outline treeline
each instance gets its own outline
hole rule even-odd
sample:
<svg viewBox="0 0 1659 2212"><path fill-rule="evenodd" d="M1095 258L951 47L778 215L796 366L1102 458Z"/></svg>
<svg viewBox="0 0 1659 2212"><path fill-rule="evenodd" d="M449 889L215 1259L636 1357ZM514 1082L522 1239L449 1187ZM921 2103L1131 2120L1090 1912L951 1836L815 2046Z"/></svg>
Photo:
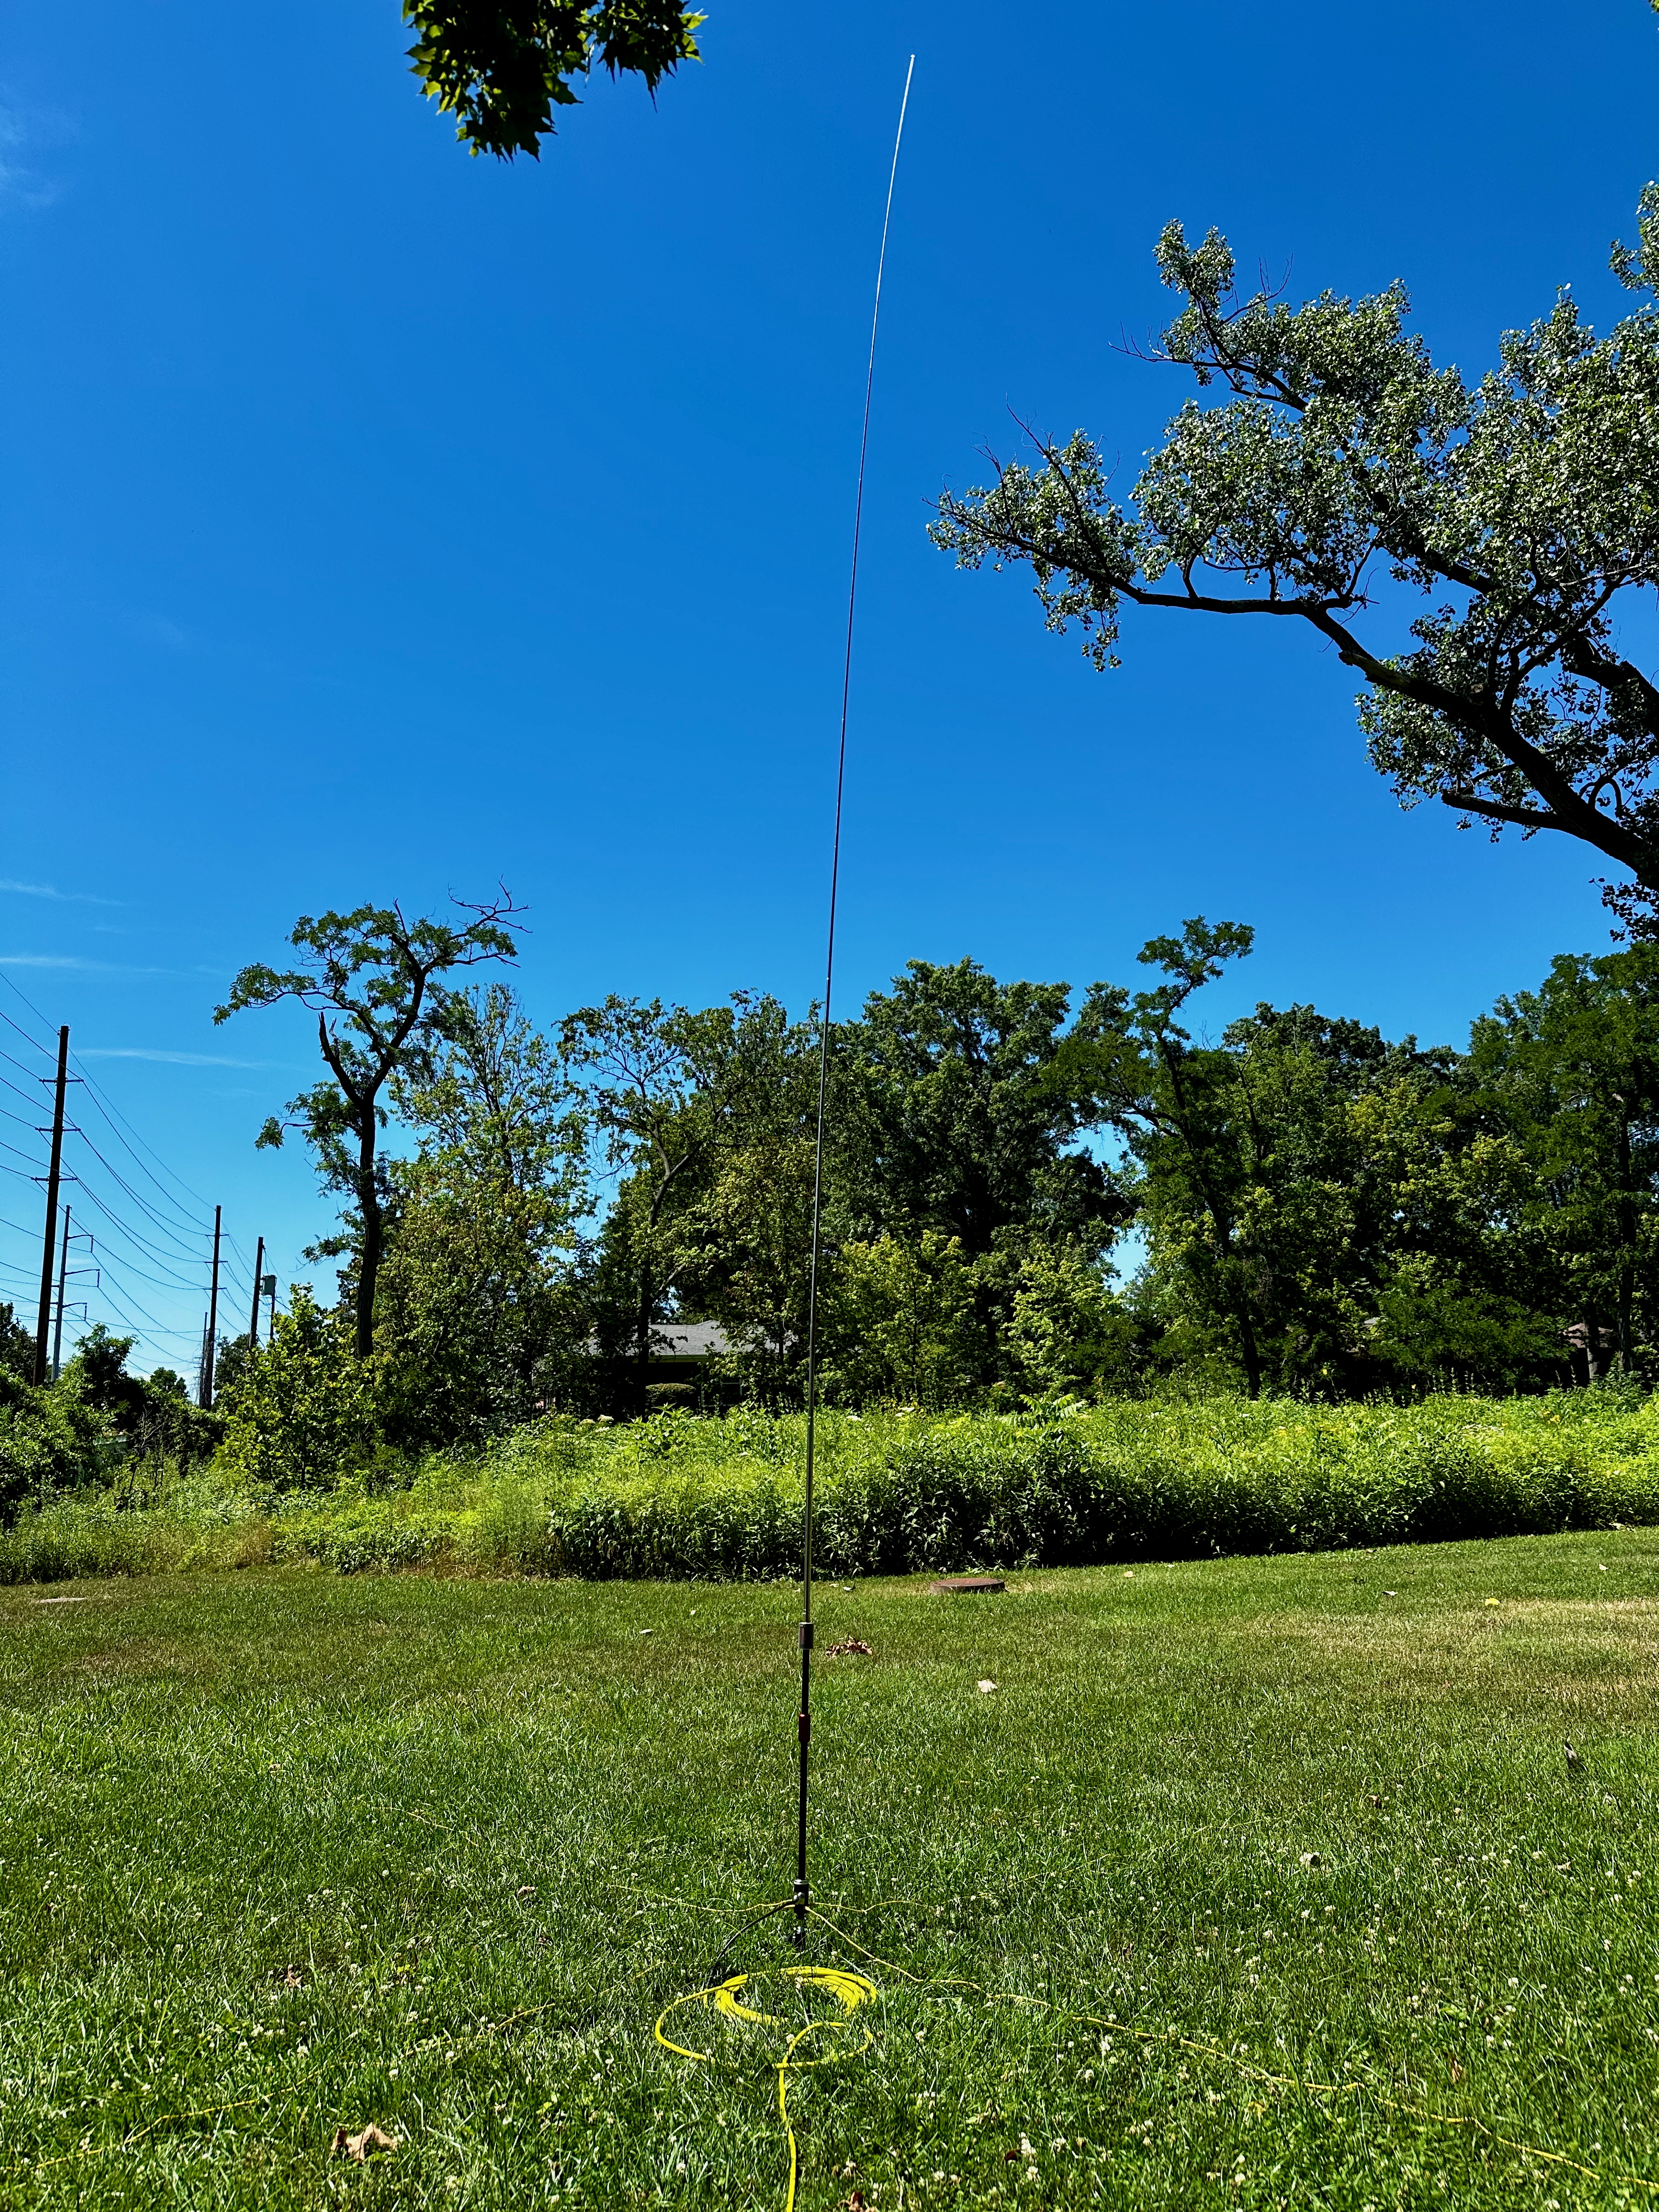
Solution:
<svg viewBox="0 0 1659 2212"><path fill-rule="evenodd" d="M1315 1011L1262 1004L1210 1042L1192 1021L1191 997L1251 947L1248 927L1198 921L1143 949L1146 987L999 981L974 963L915 963L831 1034L820 1328L824 1394L832 1403L1000 1404L1140 1389L1163 1377L1331 1398L1446 1387L1507 1392L1650 1370L1659 1162L1659 949L1559 958L1538 988L1499 1000L1460 1053ZM331 1079L290 1105L343 1212L340 1234L313 1254L341 1263L337 1308L299 1297L268 1350L223 1347L232 1452L260 1480L295 1482L311 1468L477 1442L549 1410L628 1416L670 1403L747 1399L782 1409L801 1399L818 1058L816 1024L755 993L701 1011L612 996L539 1031L502 981L453 988L435 969L368 1106L368 1129L398 1132L390 1153L353 1121L350 1012L334 1024ZM696 1383L653 1382L665 1324L712 1320L729 1346ZM374 933L366 909L303 927Z"/></svg>
<svg viewBox="0 0 1659 2212"><path fill-rule="evenodd" d="M1211 1040L1194 1020L1193 995L1251 949L1248 927L1196 921L1143 948L1144 987L1000 981L973 962L915 963L830 1034L819 1325L823 1392L830 1404L1002 1407L1142 1391L1167 1382L1330 1399L1653 1379L1659 1286L1659 946L1557 959L1538 988L1501 1000L1458 1052L1299 1006L1259 1006ZM291 995L319 1011L327 1072L261 1134L271 1145L297 1125L341 1210L340 1230L308 1255L338 1267L331 1303L296 1288L269 1345L221 1342L216 1413L191 1407L177 1376L128 1376L128 1341L94 1331L53 1390L31 1389L32 1344L8 1312L0 1322L2 1504L213 1455L258 1486L289 1490L486 1440L551 1411L598 1418L744 1401L783 1412L802 1401L819 1057L817 1021L750 992L702 1011L613 996L538 1030L503 981L468 982L454 970L515 951L508 903L455 927L370 908L301 924L301 970L245 970L226 1012ZM659 1380L665 1329L712 1321L726 1347L688 1380Z"/></svg>

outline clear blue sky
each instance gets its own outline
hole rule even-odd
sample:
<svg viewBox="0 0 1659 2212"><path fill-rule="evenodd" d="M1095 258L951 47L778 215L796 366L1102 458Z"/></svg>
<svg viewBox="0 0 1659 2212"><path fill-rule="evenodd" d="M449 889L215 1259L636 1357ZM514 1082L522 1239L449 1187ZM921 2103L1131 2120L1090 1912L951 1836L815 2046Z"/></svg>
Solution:
<svg viewBox="0 0 1659 2212"><path fill-rule="evenodd" d="M598 83L537 166L470 161L407 76L395 0L299 0L283 10L10 0L0 85L4 703L10 753L0 963L155 1155L123 1153L88 1102L77 1165L109 1269L93 1312L155 1316L142 1361L184 1357L200 1330L203 1209L219 1200L244 1256L264 1233L285 1283L327 1217L301 1154L254 1154L258 1122L314 1071L303 1018L250 1014L216 1031L210 1008L243 960L276 955L298 911L398 896L416 908L506 882L532 908L520 983L542 1018L611 988L702 1004L744 984L804 1006L817 980L845 577L868 307L889 148L908 53L919 57L889 259L854 690L842 988L848 1006L911 957L976 956L1001 977L1126 977L1143 939L1196 912L1254 921L1260 949L1211 1018L1263 995L1461 1041L1470 1016L1565 950L1607 943L1587 855L1536 844L1495 851L1437 807L1403 816L1363 758L1347 674L1306 639L1140 617L1113 677L1044 634L1024 579L960 576L925 540L927 500L1018 441L1010 409L1060 434L1083 424L1132 472L1183 388L1116 348L1162 319L1150 248L1165 219L1220 226L1297 294L1407 281L1436 351L1474 372L1567 280L1595 318L1619 312L1606 251L1658 162L1659 27L1640 0L1569 12L1524 0L1259 10L1194 0L1110 12L1078 0L1015 12L982 0L860 0L823 11L712 0L704 61L660 93ZM5 1152L0 1295L27 1294L38 1194ZM37 1057L9 1030L0 1073L27 1092ZM8 1091L3 1135L28 1153L33 1105Z"/></svg>

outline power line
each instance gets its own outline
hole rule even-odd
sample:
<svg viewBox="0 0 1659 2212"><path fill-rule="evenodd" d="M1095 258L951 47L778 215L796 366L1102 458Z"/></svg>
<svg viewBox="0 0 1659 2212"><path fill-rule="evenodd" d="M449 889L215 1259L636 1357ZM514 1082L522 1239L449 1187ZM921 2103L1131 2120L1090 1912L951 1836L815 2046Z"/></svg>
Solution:
<svg viewBox="0 0 1659 2212"><path fill-rule="evenodd" d="M77 1131L118 1185L158 1228L170 1234L207 1235L205 1222L191 1219L177 1199L155 1175L134 1147L141 1146L183 1191L205 1207L207 1201L202 1200L142 1137L76 1055L73 1055L85 1091L107 1122L113 1135L167 1204L183 1220L165 1221L100 1153L83 1130ZM44 1027L50 1027L44 1014L3 969L0 979ZM42 1054L49 1051L1 1008L0 1018Z"/></svg>
<svg viewBox="0 0 1659 2212"><path fill-rule="evenodd" d="M51 1048L42 1044L11 1017L0 1009L0 1022L3 1022L33 1048L49 1056ZM0 969L0 981L3 981L15 989L3 972Z"/></svg>
<svg viewBox="0 0 1659 2212"><path fill-rule="evenodd" d="M38 1105L34 1094L11 1081L9 1078L0 1076L0 1084L29 1103ZM1 1054L0 1057L9 1057Z"/></svg>
<svg viewBox="0 0 1659 2212"><path fill-rule="evenodd" d="M152 1342L170 1340L188 1346L193 1340L191 1331L170 1329L150 1316L129 1292L118 1291L110 1283L100 1285L100 1294L114 1306L118 1319L137 1328L140 1336ZM140 1318L134 1322L131 1313L123 1311L123 1306L130 1306Z"/></svg>
<svg viewBox="0 0 1659 2212"><path fill-rule="evenodd" d="M86 1097L154 1198L134 1184L82 1125L67 1127L65 1137L77 1138L125 1201L131 1204L145 1227L138 1227L85 1175L69 1176L102 1221L98 1248L100 1265L111 1271L109 1281L100 1285L124 1327L135 1328L148 1344L194 1346L195 1332L169 1328L141 1305L127 1285L131 1279L191 1299L206 1295L206 1285L181 1276L207 1271L208 1201L150 1145L76 1055L74 1062ZM246 1252L227 1236L222 1251L222 1275L245 1300L258 1294ZM0 1158L0 1173L35 1184L46 1175L45 1164L0 1137L0 1151L27 1164L16 1168ZM0 1024L49 1063L55 1050L2 1006ZM54 1027L21 988L1 969L0 981L44 1032ZM31 1082L50 1080L0 1045L0 1060ZM0 1085L33 1106L33 1092L1 1074ZM38 1232L1 1220L0 1226L32 1241ZM1 1106L0 1115L27 1129L37 1126ZM163 1272L150 1273L134 1254Z"/></svg>
<svg viewBox="0 0 1659 2212"><path fill-rule="evenodd" d="M130 1199L155 1231L187 1246L192 1236L206 1237L204 1231L182 1231L155 1212L92 1141L84 1130L77 1126L72 1133L79 1138L125 1196ZM193 1255L186 1249L175 1255L182 1259L193 1259Z"/></svg>
<svg viewBox="0 0 1659 2212"><path fill-rule="evenodd" d="M120 1265L137 1278L155 1286L194 1296L199 1289L196 1284L175 1278L161 1278L147 1273L131 1259L118 1253L114 1256ZM83 1182L79 1186L82 1200L94 1207L110 1225L111 1231L118 1235L129 1235L124 1224L108 1210L96 1191Z"/></svg>
<svg viewBox="0 0 1659 2212"><path fill-rule="evenodd" d="M198 1264L196 1255L188 1252L182 1253L156 1246L139 1231L132 1227L99 1192L95 1184L82 1176L78 1179L88 1194L99 1206L106 1216L147 1258L161 1266L192 1267Z"/></svg>
<svg viewBox="0 0 1659 2212"><path fill-rule="evenodd" d="M178 1203L139 1158L133 1146L141 1146L185 1194L205 1209L208 1203L161 1158L119 1111L112 1100L106 1099L101 1088L82 1067L82 1079L118 1139L132 1154L137 1163L171 1204ZM122 1133L123 1128L131 1133L131 1143Z"/></svg>
<svg viewBox="0 0 1659 2212"><path fill-rule="evenodd" d="M159 1249L122 1219L89 1184L85 1187L106 1215L150 1259L164 1266L171 1262L191 1267L208 1265L206 1258L186 1250ZM113 1178L120 1190L140 1208L147 1219L165 1234L176 1234L170 1224L155 1213L81 1128L75 1131L99 1162ZM237 1288L251 1296L251 1281L245 1273L227 1267L225 1271ZM165 1286L191 1291L196 1285L173 1281ZM207 1231L198 1232L206 1240Z"/></svg>
<svg viewBox="0 0 1659 2212"><path fill-rule="evenodd" d="M145 1197L131 1185L118 1169L107 1159L87 1132L77 1125L75 1131L124 1192L157 1228L170 1235L187 1237L206 1232L194 1222L170 1220L158 1212Z"/></svg>

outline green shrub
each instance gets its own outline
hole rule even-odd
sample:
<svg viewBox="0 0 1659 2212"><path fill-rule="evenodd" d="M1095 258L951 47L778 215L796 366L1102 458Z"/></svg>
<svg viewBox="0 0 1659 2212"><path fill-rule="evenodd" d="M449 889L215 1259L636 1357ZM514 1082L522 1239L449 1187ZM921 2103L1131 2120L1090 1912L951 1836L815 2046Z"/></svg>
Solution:
<svg viewBox="0 0 1659 2212"><path fill-rule="evenodd" d="M57 1493L103 1479L118 1459L119 1447L110 1419L70 1383L38 1389L8 1369L0 1366L0 1522L13 1519L27 1504L42 1504Z"/></svg>
<svg viewBox="0 0 1659 2212"><path fill-rule="evenodd" d="M379 1441L374 1367L356 1357L351 1316L344 1308L325 1310L301 1288L295 1287L289 1312L276 1315L270 1340L243 1368L225 1404L226 1431L217 1463L228 1477L256 1491L275 1493L333 1486L374 1465Z"/></svg>

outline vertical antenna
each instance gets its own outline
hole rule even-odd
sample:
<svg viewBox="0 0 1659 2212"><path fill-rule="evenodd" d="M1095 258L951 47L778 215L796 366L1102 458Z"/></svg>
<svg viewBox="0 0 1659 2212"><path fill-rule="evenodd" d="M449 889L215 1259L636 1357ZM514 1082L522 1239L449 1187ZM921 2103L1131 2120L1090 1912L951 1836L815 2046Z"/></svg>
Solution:
<svg viewBox="0 0 1659 2212"><path fill-rule="evenodd" d="M799 1768L797 1863L793 1887L794 1945L804 1947L810 1893L807 1877L808 1753L811 1729L811 1657L812 1648L813 1528L817 1385L817 1323L827 1092L838 879L859 551L881 291L897 165L915 57L910 56L896 134L878 263L862 425L849 583L829 903L825 981L820 1022L820 1064L815 1140L806 1347L806 1422L802 1576L803 1614L799 1626L800 1705L798 1718Z"/></svg>

